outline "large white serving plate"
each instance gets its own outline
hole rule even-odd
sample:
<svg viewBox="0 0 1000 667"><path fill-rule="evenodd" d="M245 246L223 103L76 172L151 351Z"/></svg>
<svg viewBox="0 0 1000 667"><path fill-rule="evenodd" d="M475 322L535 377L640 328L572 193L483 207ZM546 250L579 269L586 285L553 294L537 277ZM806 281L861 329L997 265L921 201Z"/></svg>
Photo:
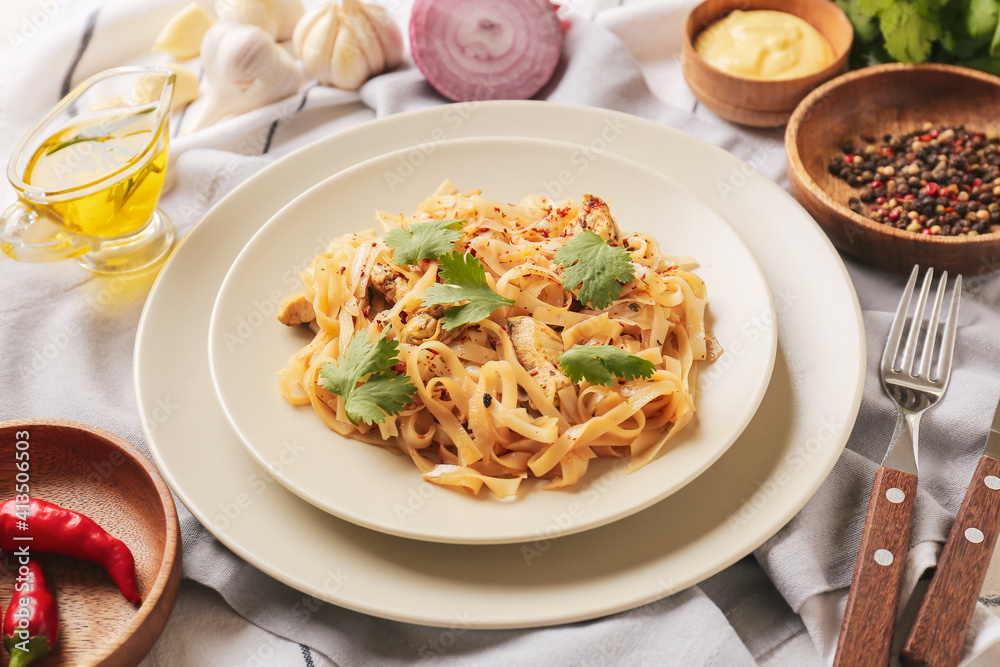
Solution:
<svg viewBox="0 0 1000 667"><path fill-rule="evenodd" d="M305 593L367 614L427 625L493 628L541 626L587 619L639 606L695 584L742 558L779 530L812 496L839 458L858 413L864 378L864 334L858 301L841 260L819 227L786 192L729 153L672 128L613 111L536 102L507 102L442 106L386 118L316 142L266 168L227 196L191 231L162 272L148 300L136 341L135 381L145 434L162 474L188 508L226 546L264 572ZM205 347L214 298L232 262L253 233L288 202L319 181L361 161L420 142L475 136L526 136L592 144L650 167L685 185L720 212L744 236L762 266L775 301L779 346L771 383L751 424L723 457L690 484L645 511L603 527L551 541L489 546L447 545L403 539L359 527L315 508L267 477L231 429L215 397ZM743 330L748 341L775 322L750 321ZM275 463L277 469L296 458L291 442ZM720 365L704 376L725 383L728 370ZM747 176L738 188L719 188L736 174ZM434 147L413 148L414 161Z"/></svg>
<svg viewBox="0 0 1000 667"><path fill-rule="evenodd" d="M410 213L450 175L461 190L480 188L486 198L515 203L528 194L544 192L582 155L580 145L536 139L490 137L441 141L418 169L401 181L385 179L405 157L408 149L375 158L330 177L291 202L261 228L237 257L218 294L209 333L210 366L220 402L233 427L260 465L279 459L284 443L295 442L299 453L295 461L272 472L274 478L303 499L341 518L378 531L410 538L460 544L499 544L559 537L603 525L649 507L695 478L724 453L749 423L767 387L775 357L776 331L770 326L755 340L741 342L743 325L755 318L770 320L774 317L769 290L753 255L741 237L716 212L689 191L655 171L620 157L602 154L561 195L579 198L590 192L608 200L621 230L647 232L660 240L666 253L697 258L697 273L707 282L711 328L725 351L717 363L728 366L738 351L741 363L732 366L725 382L704 382L696 394L697 416L655 461L631 474L609 460L598 460L582 483L565 490L543 491L535 479L523 484L517 496L500 500L485 490L476 498L424 482L410 459L336 434L317 417L311 407L293 407L278 394L276 371L313 336L307 329L291 330L271 318L248 334L248 315L301 287L301 281L289 282L289 268L304 264L323 246L316 241L375 227L374 209ZM419 512L410 507L413 498L420 498Z"/></svg>

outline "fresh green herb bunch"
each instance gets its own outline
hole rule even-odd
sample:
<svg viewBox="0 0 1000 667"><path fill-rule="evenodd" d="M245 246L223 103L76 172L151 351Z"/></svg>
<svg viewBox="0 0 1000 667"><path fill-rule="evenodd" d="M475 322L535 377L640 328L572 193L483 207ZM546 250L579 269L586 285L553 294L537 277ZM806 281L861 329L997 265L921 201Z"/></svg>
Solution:
<svg viewBox="0 0 1000 667"><path fill-rule="evenodd" d="M1000 0L834 0L846 13L854 26L855 38L851 56L851 66L857 68L885 62L897 61L906 63L939 62L960 65L1000 75Z"/></svg>

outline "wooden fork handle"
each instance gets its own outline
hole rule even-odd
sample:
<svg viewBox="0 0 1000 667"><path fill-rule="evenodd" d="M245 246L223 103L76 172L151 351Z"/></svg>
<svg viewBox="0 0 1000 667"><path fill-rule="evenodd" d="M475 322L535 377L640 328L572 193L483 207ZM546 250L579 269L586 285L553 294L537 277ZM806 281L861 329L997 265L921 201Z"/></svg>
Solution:
<svg viewBox="0 0 1000 667"><path fill-rule="evenodd" d="M902 577L907 556L917 487L917 476L881 465L876 474L868 507L859 551L852 580L834 662L835 667L884 667L889 664L894 631L898 609Z"/></svg>
<svg viewBox="0 0 1000 667"><path fill-rule="evenodd" d="M984 455L980 459L937 565L937 570L926 593L902 652L903 663L910 666L946 666L959 664L965 640L997 539L1000 514L1000 460Z"/></svg>

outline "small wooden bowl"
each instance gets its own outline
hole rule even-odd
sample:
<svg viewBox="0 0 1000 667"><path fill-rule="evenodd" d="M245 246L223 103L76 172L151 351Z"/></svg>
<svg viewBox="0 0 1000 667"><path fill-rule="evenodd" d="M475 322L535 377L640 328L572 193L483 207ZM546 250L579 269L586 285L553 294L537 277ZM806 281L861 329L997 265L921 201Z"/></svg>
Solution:
<svg viewBox="0 0 1000 667"><path fill-rule="evenodd" d="M964 68L932 64L918 65L886 64L855 71L831 81L810 94L795 111L787 127L785 138L789 178L794 196L821 225L838 249L880 268L908 274L916 264L968 275L985 273L1000 267L1000 232L970 236L932 236L908 232L872 221L848 209L847 201L861 192L827 171L831 159L842 154L841 145L848 139L861 143L860 132L871 131L878 137L885 134L904 134L926 122L949 126L965 125L970 131L1000 130L1000 121L995 112L1000 95L1000 78Z"/></svg>
<svg viewBox="0 0 1000 667"><path fill-rule="evenodd" d="M847 62L854 34L852 25L842 10L830 0L706 0L693 9L687 18L681 57L682 72L689 87L700 102L724 119L741 124L759 127L780 127L785 125L796 106L808 93L827 80L847 70ZM833 48L835 59L829 66L809 76L773 81L750 79L731 75L708 64L695 50L694 43L699 33L734 10L775 10L794 15L808 22L827 38Z"/></svg>
<svg viewBox="0 0 1000 667"><path fill-rule="evenodd" d="M155 468L137 449L123 439L100 428L75 421L56 419L0 421L0 500L14 496L17 441L27 442L30 495L86 514L113 535L124 541L135 557L142 604L138 608L127 602L104 569L96 563L60 556L44 555L41 560L57 601L61 635L54 651L44 661L45 665L121 667L137 665L153 646L163 629L175 601L181 574L179 525L171 494ZM17 566L13 557L7 555L5 568L0 574L0 602L5 615L12 595Z"/></svg>

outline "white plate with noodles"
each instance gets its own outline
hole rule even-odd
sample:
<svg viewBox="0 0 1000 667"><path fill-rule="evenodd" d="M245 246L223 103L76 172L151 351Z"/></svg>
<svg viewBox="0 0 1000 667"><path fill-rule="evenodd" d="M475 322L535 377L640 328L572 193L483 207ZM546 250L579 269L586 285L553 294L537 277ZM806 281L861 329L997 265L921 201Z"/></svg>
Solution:
<svg viewBox="0 0 1000 667"><path fill-rule="evenodd" d="M284 207L251 239L232 266L215 301L209 336L210 365L217 394L229 421L254 458L291 491L333 515L380 532L427 541L472 544L523 542L580 532L629 516L677 491L716 461L748 425L768 385L777 347L774 326L748 341L746 323L774 318L770 292L756 260L737 232L696 196L660 174L618 157L587 152L576 145L537 139L479 138L438 143L417 170L401 170L409 150L377 157L325 180ZM511 300L460 327L457 306L425 304L443 260L397 265L383 237L387 229L455 218L463 260L481 268L490 292ZM583 301L587 280L570 293L559 283L566 271L554 254L583 230L599 235L628 255L636 275L611 304ZM558 354L576 344L611 345L649 363L653 375L613 378L609 386L564 378ZM323 377L338 370L355 335L370 349L384 336L392 354L347 383L354 389L333 393ZM699 357L711 356L712 335L721 347L726 382L698 381ZM400 383L413 385L389 412L350 412L350 405L368 406ZM301 289L306 292L285 311L285 320L310 326L285 327L273 317L286 297ZM581 213L580 202L587 193L608 201L613 222L593 202ZM437 189L450 176L463 194ZM364 401L357 397L370 381L373 389Z"/></svg>

